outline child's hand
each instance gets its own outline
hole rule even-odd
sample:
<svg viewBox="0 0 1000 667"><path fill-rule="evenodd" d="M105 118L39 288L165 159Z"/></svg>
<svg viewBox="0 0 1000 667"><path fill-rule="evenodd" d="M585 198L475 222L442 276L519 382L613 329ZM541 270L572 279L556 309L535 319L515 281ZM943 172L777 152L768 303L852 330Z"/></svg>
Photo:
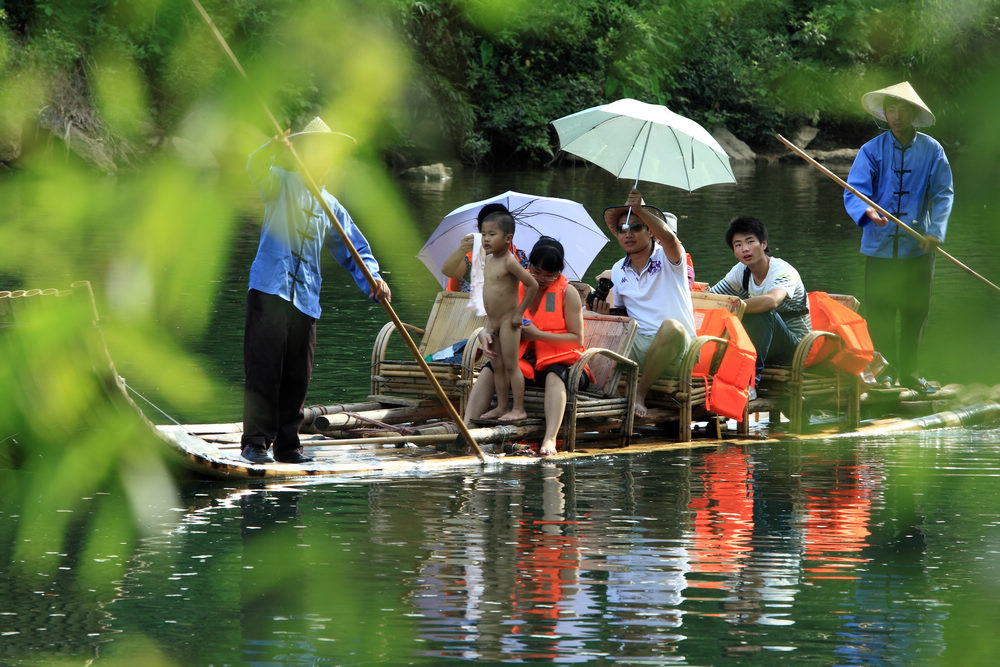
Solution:
<svg viewBox="0 0 1000 667"><path fill-rule="evenodd" d="M494 334L483 328L480 332L479 336L481 345L485 356L491 361L496 359L497 355L494 345Z"/></svg>
<svg viewBox="0 0 1000 667"><path fill-rule="evenodd" d="M525 321L522 315L513 315L511 321L512 326L516 329L520 329Z"/></svg>

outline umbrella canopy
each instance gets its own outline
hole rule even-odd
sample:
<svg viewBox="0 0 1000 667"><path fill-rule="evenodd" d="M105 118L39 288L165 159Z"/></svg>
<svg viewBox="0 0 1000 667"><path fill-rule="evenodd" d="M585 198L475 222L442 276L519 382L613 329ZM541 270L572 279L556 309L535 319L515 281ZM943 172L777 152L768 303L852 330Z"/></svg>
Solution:
<svg viewBox="0 0 1000 667"><path fill-rule="evenodd" d="M417 256L444 287L448 279L440 271L446 258L458 248L463 237L477 231L477 214L482 207L491 203L503 204L512 214L516 223L513 244L528 254L540 236L549 236L561 241L565 251L565 275L571 280L580 280L608 239L582 205L572 200L526 194L509 191L490 198L461 206L448 214L437 227Z"/></svg>
<svg viewBox="0 0 1000 667"><path fill-rule="evenodd" d="M673 112L661 105L654 105L627 98L608 104L594 107L552 121L560 139L561 149L601 166L618 177L659 183L691 191L711 184L736 182L727 153L709 132L696 122Z"/></svg>

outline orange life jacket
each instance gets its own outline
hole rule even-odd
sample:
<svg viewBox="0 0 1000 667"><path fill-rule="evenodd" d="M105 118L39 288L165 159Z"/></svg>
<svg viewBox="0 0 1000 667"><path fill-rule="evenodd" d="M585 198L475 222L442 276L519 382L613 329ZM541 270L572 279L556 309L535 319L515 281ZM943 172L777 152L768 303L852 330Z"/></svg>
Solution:
<svg viewBox="0 0 1000 667"><path fill-rule="evenodd" d="M541 371L550 365L558 363L572 365L581 357L585 347L569 342L553 342L538 340L529 341L522 338L519 349L519 364L525 379L534 379L536 371ZM569 282L565 274L561 276L550 284L541 295L537 311L525 310L525 318L530 319L536 328L549 333L567 333L564 309L564 295ZM534 346L535 362L533 367L523 358L530 346ZM519 300L524 298L524 285L519 283L518 292ZM588 368L585 373L592 382L593 377Z"/></svg>
<svg viewBox="0 0 1000 667"><path fill-rule="evenodd" d="M448 277L446 288L446 291L457 292L463 291L462 290L461 280L452 277ZM511 241L509 247L511 252L517 257L517 249ZM466 259L471 267L472 257L472 251L466 253Z"/></svg>
<svg viewBox="0 0 1000 667"><path fill-rule="evenodd" d="M827 331L836 334L839 340L826 337L816 341L806 359L805 366L808 367L828 359L832 364L849 373L857 375L867 366L874 356L874 350L866 322L859 314L832 298L826 292L809 292L808 297L813 330Z"/></svg>
<svg viewBox="0 0 1000 667"><path fill-rule="evenodd" d="M754 380L755 374L756 350L740 321L733 313L721 308L695 309L695 320L702 319L697 334L723 337L724 333L728 335L728 342L716 373L710 377L709 372L716 349L716 343L706 344L701 350L699 360L694 369L693 376L701 378L707 385L705 404L707 409L720 415L742 421L748 398L747 388Z"/></svg>

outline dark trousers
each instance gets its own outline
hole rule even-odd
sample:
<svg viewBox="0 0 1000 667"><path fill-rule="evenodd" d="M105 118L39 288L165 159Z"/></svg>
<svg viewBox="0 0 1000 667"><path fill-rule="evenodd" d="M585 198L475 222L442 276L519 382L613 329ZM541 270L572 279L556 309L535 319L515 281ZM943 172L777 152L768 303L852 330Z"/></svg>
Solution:
<svg viewBox="0 0 1000 667"><path fill-rule="evenodd" d="M918 352L923 336L929 312L931 288L934 272L934 254L928 254L918 257L901 259L867 257L866 266L864 307L869 330L874 346L889 362L894 368L893 376L904 378L918 374ZM899 325L897 335L897 316Z"/></svg>
<svg viewBox="0 0 1000 667"><path fill-rule="evenodd" d="M756 381L759 385L761 373L766 364L782 364L789 363L793 358L797 342L784 321L774 310L761 313L745 314L742 319L742 323L757 352L756 369Z"/></svg>
<svg viewBox="0 0 1000 667"><path fill-rule="evenodd" d="M282 457L301 451L298 433L303 419L303 410L314 358L316 335L316 320L302 313L292 304L279 297L250 289L247 296L244 348L245 383L242 445L268 447L273 444L275 456Z"/></svg>

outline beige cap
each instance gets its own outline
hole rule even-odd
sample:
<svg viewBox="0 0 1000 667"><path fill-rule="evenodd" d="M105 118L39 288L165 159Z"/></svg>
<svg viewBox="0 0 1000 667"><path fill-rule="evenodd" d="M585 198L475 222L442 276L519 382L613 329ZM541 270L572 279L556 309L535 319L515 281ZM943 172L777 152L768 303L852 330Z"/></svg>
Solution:
<svg viewBox="0 0 1000 667"><path fill-rule="evenodd" d="M294 139L298 137L321 135L341 136L347 138L357 145L357 140L345 133L332 131L328 126L319 116L315 117L300 131L289 135L289 139Z"/></svg>
<svg viewBox="0 0 1000 667"><path fill-rule="evenodd" d="M893 97L907 102L915 106L919 110L913 122L913 127L926 127L935 124L935 117L910 84L905 81L889 87L866 93L862 98L862 104L867 111L879 120L885 121L884 104L886 97Z"/></svg>

